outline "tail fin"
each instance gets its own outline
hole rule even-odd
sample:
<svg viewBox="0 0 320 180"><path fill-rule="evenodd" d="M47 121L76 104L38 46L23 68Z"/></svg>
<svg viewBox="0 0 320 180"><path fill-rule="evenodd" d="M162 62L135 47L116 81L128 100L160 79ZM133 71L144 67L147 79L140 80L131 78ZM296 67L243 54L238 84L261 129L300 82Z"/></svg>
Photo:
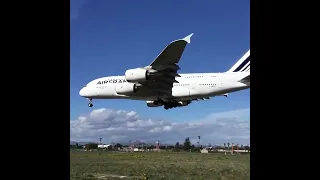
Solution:
<svg viewBox="0 0 320 180"><path fill-rule="evenodd" d="M248 52L239 59L237 63L232 66L227 72L250 72L250 49Z"/></svg>

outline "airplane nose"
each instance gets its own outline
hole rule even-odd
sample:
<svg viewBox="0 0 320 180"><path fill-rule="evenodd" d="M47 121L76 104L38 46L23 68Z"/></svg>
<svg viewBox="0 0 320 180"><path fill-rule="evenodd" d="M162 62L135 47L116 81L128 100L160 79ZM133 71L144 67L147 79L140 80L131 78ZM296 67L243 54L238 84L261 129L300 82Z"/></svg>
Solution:
<svg viewBox="0 0 320 180"><path fill-rule="evenodd" d="M86 87L84 87L79 91L79 95L83 97L86 95Z"/></svg>

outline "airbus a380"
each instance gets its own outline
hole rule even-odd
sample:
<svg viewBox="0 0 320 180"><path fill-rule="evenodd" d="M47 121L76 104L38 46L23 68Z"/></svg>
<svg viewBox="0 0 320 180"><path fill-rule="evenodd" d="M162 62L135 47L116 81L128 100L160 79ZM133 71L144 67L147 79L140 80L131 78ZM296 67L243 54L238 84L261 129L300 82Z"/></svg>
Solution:
<svg viewBox="0 0 320 180"><path fill-rule="evenodd" d="M176 40L170 43L149 66L141 67L127 70L124 76L112 76L99 78L90 82L80 90L79 94L89 100L89 107L93 106L92 99L124 99L141 100L146 101L147 107L156 107L163 106L166 110L171 108L185 106L189 105L192 101L205 100L215 96L228 96L229 93L250 88L250 50L241 57L228 71L221 73L197 73L181 74L177 71L181 69L178 64L181 57L187 44L191 42L192 33L184 38Z"/></svg>

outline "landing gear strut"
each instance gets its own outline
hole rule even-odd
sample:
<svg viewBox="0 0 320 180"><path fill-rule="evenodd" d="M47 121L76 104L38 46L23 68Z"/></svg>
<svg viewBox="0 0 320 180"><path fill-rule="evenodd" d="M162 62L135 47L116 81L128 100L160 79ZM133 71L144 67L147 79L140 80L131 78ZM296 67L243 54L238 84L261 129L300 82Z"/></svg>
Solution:
<svg viewBox="0 0 320 180"><path fill-rule="evenodd" d="M92 98L87 99L89 100L89 102L88 107L92 107L93 106L92 102Z"/></svg>

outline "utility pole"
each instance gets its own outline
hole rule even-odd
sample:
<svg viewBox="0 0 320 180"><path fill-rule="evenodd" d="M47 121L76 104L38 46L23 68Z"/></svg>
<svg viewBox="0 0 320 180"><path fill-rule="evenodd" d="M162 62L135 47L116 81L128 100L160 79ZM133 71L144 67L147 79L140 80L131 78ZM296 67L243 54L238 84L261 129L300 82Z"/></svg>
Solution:
<svg viewBox="0 0 320 180"><path fill-rule="evenodd" d="M232 150L231 154L233 154L234 148L234 143L232 143Z"/></svg>
<svg viewBox="0 0 320 180"><path fill-rule="evenodd" d="M158 151L160 151L160 140L158 139L156 143L157 152Z"/></svg>

